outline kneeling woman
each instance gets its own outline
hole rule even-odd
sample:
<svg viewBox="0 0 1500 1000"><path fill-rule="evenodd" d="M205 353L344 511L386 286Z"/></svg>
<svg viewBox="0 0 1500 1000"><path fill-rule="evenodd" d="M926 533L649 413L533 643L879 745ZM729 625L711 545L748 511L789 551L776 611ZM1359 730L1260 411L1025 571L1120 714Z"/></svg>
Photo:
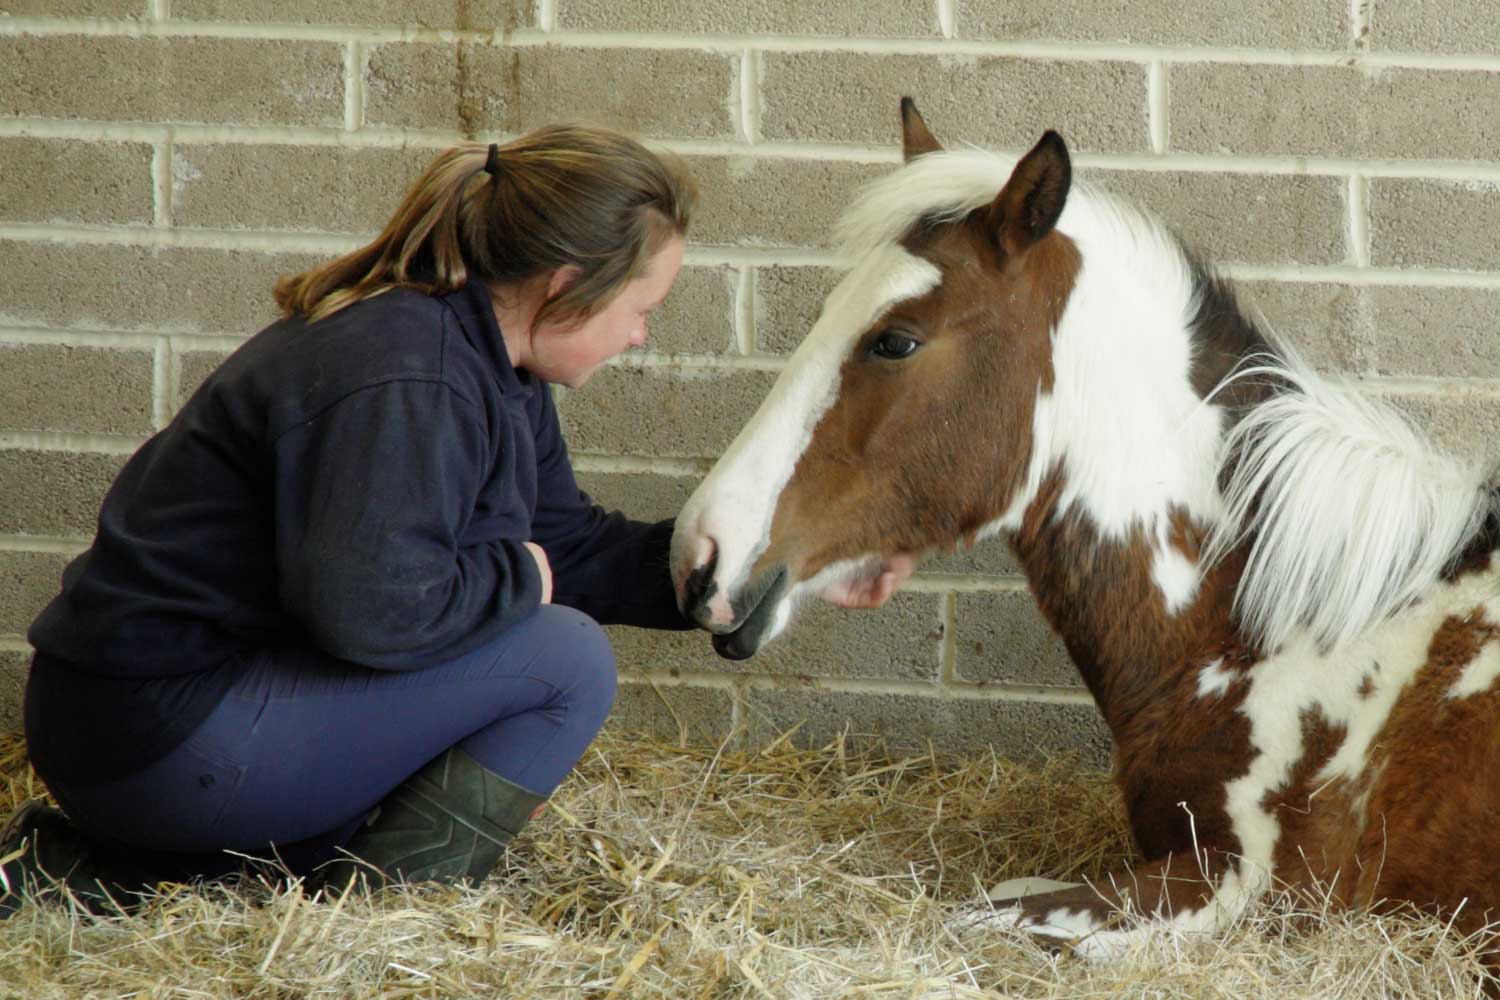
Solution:
<svg viewBox="0 0 1500 1000"><path fill-rule="evenodd" d="M63 811L28 804L12 820L5 846L40 845L4 869L13 890L0 907L14 910L21 886L49 874L84 892L212 872L228 851L276 854L295 871L309 872L344 848L387 876L412 880L481 878L580 757L611 710L617 677L601 622L682 629L666 566L671 523L638 523L596 507L577 487L548 385L582 386L606 360L645 341L647 320L678 276L695 186L680 162L603 128L553 125L501 146L466 145L441 153L415 184L374 243L276 285L284 318L247 341L207 379L173 421L132 456L104 500L93 545L65 570L62 592L34 622L25 714L30 757ZM355 870L342 859L323 875L341 886Z"/></svg>

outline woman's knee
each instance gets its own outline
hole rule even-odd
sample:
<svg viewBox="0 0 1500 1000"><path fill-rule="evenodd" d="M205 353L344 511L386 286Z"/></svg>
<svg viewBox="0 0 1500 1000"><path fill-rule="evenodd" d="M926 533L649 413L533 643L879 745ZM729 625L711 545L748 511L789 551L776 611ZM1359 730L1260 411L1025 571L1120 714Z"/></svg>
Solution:
<svg viewBox="0 0 1500 1000"><path fill-rule="evenodd" d="M615 657L606 632L596 621L579 611L557 605L545 605L539 610L544 619L544 627L550 632L548 645L551 655L566 680L561 686L572 702L599 705L601 717L607 715L613 703L618 683Z"/></svg>

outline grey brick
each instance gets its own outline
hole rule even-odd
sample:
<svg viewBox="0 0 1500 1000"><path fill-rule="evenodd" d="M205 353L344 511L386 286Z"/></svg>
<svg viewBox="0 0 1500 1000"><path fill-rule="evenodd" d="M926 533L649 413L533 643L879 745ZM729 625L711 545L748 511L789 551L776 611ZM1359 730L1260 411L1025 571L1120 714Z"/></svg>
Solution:
<svg viewBox="0 0 1500 1000"><path fill-rule="evenodd" d="M620 664L629 668L668 670L678 677L706 671L740 672L795 677L895 679L933 681L938 675L942 634L938 594L909 592L898 594L880 610L846 610L816 599L803 606L786 632L746 661L731 661L720 658L713 652L707 632L663 633L623 628L610 630Z"/></svg>
<svg viewBox="0 0 1500 1000"><path fill-rule="evenodd" d="M827 296L846 273L840 269L814 266L766 266L757 269L754 280L755 344L757 351L775 354L791 354L813 327L820 315Z"/></svg>
<svg viewBox="0 0 1500 1000"><path fill-rule="evenodd" d="M304 24L337 24L361 26L403 25L427 28L472 31L508 31L536 25L535 0L481 0L477 2L454 3L432 0L326 0L312 5L294 0L172 0L171 11L173 19Z"/></svg>
<svg viewBox="0 0 1500 1000"><path fill-rule="evenodd" d="M1368 38L1371 49L1390 51L1493 54L1500 52L1500 23L1488 5L1470 0L1421 0L1421 2L1387 2L1370 4Z"/></svg>
<svg viewBox="0 0 1500 1000"><path fill-rule="evenodd" d="M1002 536L996 536L981 542L972 548L953 553L932 555L920 567L921 571L931 573L958 574L989 576L1020 576L1023 570L1015 558L1006 539Z"/></svg>
<svg viewBox="0 0 1500 1000"><path fill-rule="evenodd" d="M7 430L36 430L148 434L152 428L151 389L154 357L148 351L0 343L0 399L6 400L0 427Z"/></svg>
<svg viewBox="0 0 1500 1000"><path fill-rule="evenodd" d="M1354 67L1213 64L1174 65L1170 72L1170 145L1173 150L1215 154L1219 153L1453 160L1493 159L1500 134L1500 73L1395 68L1372 74Z"/></svg>
<svg viewBox="0 0 1500 1000"><path fill-rule="evenodd" d="M573 451L621 455L642 455L656 457L718 457L748 420L774 382L774 373L738 370L718 372L699 369L674 370L616 365L603 368L582 391L561 393L558 406L565 433Z"/></svg>
<svg viewBox="0 0 1500 1000"><path fill-rule="evenodd" d="M1311 282L1243 281L1234 284L1243 312L1293 345L1311 365L1318 369L1348 372L1362 371L1368 367L1370 358L1361 320L1367 308L1367 290L1356 286Z"/></svg>
<svg viewBox="0 0 1500 1000"><path fill-rule="evenodd" d="M25 683L30 670L31 652L0 651L0 732L19 733L23 730L23 711Z"/></svg>
<svg viewBox="0 0 1500 1000"><path fill-rule="evenodd" d="M634 520L653 521L675 518L699 482L696 477L682 477L643 473L607 473L583 471L576 474L580 487L606 509L623 511Z"/></svg>
<svg viewBox="0 0 1500 1000"><path fill-rule="evenodd" d="M758 0L754 4L727 0L645 0L624 4L609 0L566 0L558 5L558 28L593 31L642 31L679 33L833 35L843 37L911 37L936 36L940 31L934 6L927 0L866 0L857 4L810 4L793 0Z"/></svg>
<svg viewBox="0 0 1500 1000"><path fill-rule="evenodd" d="M1373 393L1377 398L1385 400L1412 417L1428 434L1437 447L1452 454L1467 457L1490 464L1500 463L1500 400L1478 393L1451 390L1443 395L1393 394Z"/></svg>
<svg viewBox="0 0 1500 1000"><path fill-rule="evenodd" d="M954 636L957 672L960 679L971 682L999 682L1076 687L1081 685L1080 676L1061 641L1044 618L1029 592L956 593Z"/></svg>
<svg viewBox="0 0 1500 1000"><path fill-rule="evenodd" d="M731 734L734 696L731 690L681 685L655 685L631 680L627 674L620 685L609 723L612 728L649 733L684 746L717 745Z"/></svg>
<svg viewBox="0 0 1500 1000"><path fill-rule="evenodd" d="M739 157L696 157L689 161L702 189L702 198L693 225L692 239L695 243L768 247L829 247L830 229L864 183L889 173L893 166L832 161Z"/></svg>
<svg viewBox="0 0 1500 1000"><path fill-rule="evenodd" d="M880 144L899 148L898 99L911 94L939 139L952 144L967 143L1023 150L1033 145L1048 128L1060 130L1071 147L1080 151L1142 151L1148 148L1145 70L1140 65L1100 61L1049 62L1008 57L950 56L932 57L836 52L763 53L761 133L766 139Z"/></svg>
<svg viewBox="0 0 1500 1000"><path fill-rule="evenodd" d="M230 352L211 350L181 351L177 356L178 372L176 397L173 403L174 412L183 406L207 377L220 366Z"/></svg>
<svg viewBox="0 0 1500 1000"><path fill-rule="evenodd" d="M1085 764L1102 770L1108 767L1112 743L1102 719L1092 706L828 691L809 687L748 691L746 704L747 744L760 746L801 723L792 740L800 746L823 746L847 729L851 743L867 745L874 738L882 741L891 752L925 752L929 745L942 754L975 756L993 746L1001 756L1032 761L1062 754L1078 754Z"/></svg>
<svg viewBox="0 0 1500 1000"><path fill-rule="evenodd" d="M438 152L433 149L364 149L337 147L229 145L176 145L173 152L173 225L268 230L305 230L373 235L384 226L410 185Z"/></svg>
<svg viewBox="0 0 1500 1000"><path fill-rule="evenodd" d="M735 290L738 277L733 269L725 267L684 267L660 311L648 323L648 350L667 354L733 354L735 343L734 318Z"/></svg>
<svg viewBox="0 0 1500 1000"><path fill-rule="evenodd" d="M277 318L271 290L277 276L302 270L321 259L303 254L279 254L182 248L154 248L0 241L0 257L7 265L0 269L0 324L62 328L183 333L250 333ZM69 281L58 281L58 275L69 275Z"/></svg>
<svg viewBox="0 0 1500 1000"><path fill-rule="evenodd" d="M1500 185L1493 183L1391 178L1370 182L1370 224L1371 262L1378 266L1417 268L1492 269L1500 267L1500 245L1494 237L1500 225ZM1500 115L1500 102L1494 109Z"/></svg>
<svg viewBox="0 0 1500 1000"><path fill-rule="evenodd" d="M518 47L392 43L372 48L368 61L365 117L368 124L423 129L456 129L470 136L488 132L519 132L553 120L579 118L652 136L730 138L736 133L732 109L738 106L735 58L727 54L682 50L650 50L615 48L566 48L554 45Z"/></svg>
<svg viewBox="0 0 1500 1000"><path fill-rule="evenodd" d="M156 38L58 35L0 37L0 115L108 121L328 126L343 126L343 47L336 43L191 37Z"/></svg>
<svg viewBox="0 0 1500 1000"><path fill-rule="evenodd" d="M147 16L149 0L0 0L0 17L15 16L84 17L132 19L141 19Z"/></svg>
<svg viewBox="0 0 1500 1000"><path fill-rule="evenodd" d="M1427 376L1500 378L1500 291L1487 289L1390 286L1369 288L1376 333L1369 350L1371 367L1383 374Z"/></svg>
<svg viewBox="0 0 1500 1000"><path fill-rule="evenodd" d="M1347 35L1345 8L1330 4L1310 4L1300 0L1277 0L1247 4L1231 0L1215 0L1195 6L1187 17L1182 8L1169 4L1134 2L1127 0L1030 0L1026 3L996 3L992 0L955 0L957 37L1002 40L1031 39L1170 45L1194 45L1344 49Z"/></svg>
<svg viewBox="0 0 1500 1000"><path fill-rule="evenodd" d="M60 590L62 570L71 557L53 553L0 551L0 636L22 636L34 619Z"/></svg>
<svg viewBox="0 0 1500 1000"><path fill-rule="evenodd" d="M17 137L0 139L0 219L19 222L103 225L108 224L148 224L153 220L152 146L138 143L114 143Z"/></svg>
<svg viewBox="0 0 1500 1000"><path fill-rule="evenodd" d="M1142 172L1087 170L1081 176L1129 200L1165 222L1191 248L1213 262L1331 264L1345 260L1343 183L1335 178L1218 173Z"/></svg>
<svg viewBox="0 0 1500 1000"><path fill-rule="evenodd" d="M0 450L0 534L24 534L85 537L92 536L101 500L126 460L123 455L25 450Z"/></svg>

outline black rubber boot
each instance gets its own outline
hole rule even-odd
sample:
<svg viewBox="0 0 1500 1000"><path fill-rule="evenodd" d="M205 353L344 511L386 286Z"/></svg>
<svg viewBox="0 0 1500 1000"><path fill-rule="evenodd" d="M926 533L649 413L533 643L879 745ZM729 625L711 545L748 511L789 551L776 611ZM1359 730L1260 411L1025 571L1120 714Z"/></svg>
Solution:
<svg viewBox="0 0 1500 1000"><path fill-rule="evenodd" d="M518 833L546 799L486 770L479 762L455 746L402 783L384 799L344 848L354 858L340 858L321 869L321 885L337 892L362 878L375 888L389 881L454 883L463 880L479 882L493 869L511 839Z"/></svg>
<svg viewBox="0 0 1500 1000"><path fill-rule="evenodd" d="M60 898L67 892L95 914L132 912L166 875L133 858L132 852L100 844L77 829L62 812L35 798L21 805L0 832L0 920L14 914L26 899L40 900Z"/></svg>

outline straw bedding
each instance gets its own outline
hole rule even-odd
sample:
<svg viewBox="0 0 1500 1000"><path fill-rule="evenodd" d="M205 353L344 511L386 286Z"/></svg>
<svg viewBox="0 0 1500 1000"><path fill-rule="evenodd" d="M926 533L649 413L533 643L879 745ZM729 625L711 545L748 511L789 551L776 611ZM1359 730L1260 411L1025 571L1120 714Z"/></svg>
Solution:
<svg viewBox="0 0 1500 1000"><path fill-rule="evenodd" d="M1118 797L1105 779L1060 760L1041 767L1023 767L981 753L962 760L891 756L842 744L799 750L789 739L750 749L679 747L649 736L607 729L537 822L517 842L500 871L479 889L422 888L329 900L274 880L229 888L168 886L138 915L95 919L62 905L28 906L0 927L0 996L34 998L268 998L739 998L1298 998L1451 997L1480 995L1480 970L1468 944L1431 919L1339 914L1308 900L1276 899L1212 938L1158 935L1125 962L1105 967L1045 952L1011 931L961 931L957 914L980 898L980 886L1023 875L1092 879L1131 859L1131 848ZM1 744L4 806L39 791L14 736Z"/></svg>

